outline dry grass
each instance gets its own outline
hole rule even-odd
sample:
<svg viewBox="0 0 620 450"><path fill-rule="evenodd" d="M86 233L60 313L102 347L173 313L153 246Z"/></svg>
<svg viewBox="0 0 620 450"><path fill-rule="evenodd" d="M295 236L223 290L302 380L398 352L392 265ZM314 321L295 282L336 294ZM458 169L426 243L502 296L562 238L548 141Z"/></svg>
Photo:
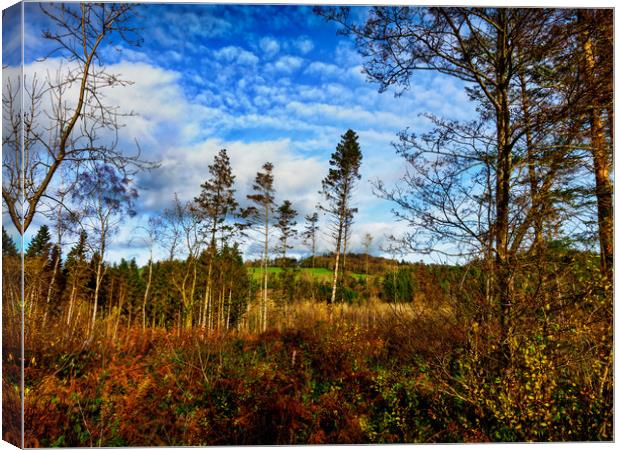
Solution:
<svg viewBox="0 0 620 450"><path fill-rule="evenodd" d="M387 303L376 300L371 300L361 304L354 304L338 303L333 305L332 312L332 320L354 324L369 329L383 327L387 324L410 323L424 319L429 319L453 322L455 318L454 309L449 305L427 305L408 303ZM282 305L270 300L268 304L269 327L277 330L292 329L308 326L310 324L329 321L329 306L325 303L319 303L308 300L288 305ZM259 305L255 303L251 305L248 312L239 327L239 331L256 332L259 321Z"/></svg>

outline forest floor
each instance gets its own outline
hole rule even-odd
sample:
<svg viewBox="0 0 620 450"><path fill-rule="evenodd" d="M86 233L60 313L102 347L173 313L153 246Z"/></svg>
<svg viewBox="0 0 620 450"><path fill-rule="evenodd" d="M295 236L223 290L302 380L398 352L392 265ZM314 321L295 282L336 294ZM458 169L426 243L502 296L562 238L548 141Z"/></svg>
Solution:
<svg viewBox="0 0 620 450"><path fill-rule="evenodd" d="M612 430L611 395L594 384L582 381L552 360L546 350L537 358L540 347L534 342L527 346L526 361L517 370L507 369L499 379L489 368L496 356L492 351L485 357L448 308L416 309L379 304L365 307L337 304L332 323L328 321L325 306L307 302L290 309L290 321L261 334L236 331L223 333L193 330L122 328L113 343L103 334L88 342L79 331L71 333L56 325L27 337L25 408L25 446L150 446L276 444L471 442L541 440L589 440L610 439ZM282 319L273 311L272 318L275 324Z"/></svg>
<svg viewBox="0 0 620 450"><path fill-rule="evenodd" d="M421 355L405 358L397 338L380 332L381 324L368 328L344 320L331 324L321 320L307 326L269 331L262 334L200 334L178 331L127 329L114 346L100 341L84 346L75 341L75 348L55 342L29 355L26 370L26 446L105 446L348 443L450 441L457 439L449 424L452 418L432 419L441 412L429 404L432 390ZM440 348L458 339L430 341L428 348ZM447 324L442 327L444 338L455 331ZM471 434L470 440L489 439Z"/></svg>

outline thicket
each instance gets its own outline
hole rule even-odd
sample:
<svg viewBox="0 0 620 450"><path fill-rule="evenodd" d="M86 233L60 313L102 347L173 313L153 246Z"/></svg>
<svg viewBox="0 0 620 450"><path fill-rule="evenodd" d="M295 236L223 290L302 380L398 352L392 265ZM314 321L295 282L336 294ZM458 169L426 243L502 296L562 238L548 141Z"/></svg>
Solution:
<svg viewBox="0 0 620 450"><path fill-rule="evenodd" d="M261 334L188 332L120 327L115 344L102 337L86 345L79 336L65 337L60 326L32 332L26 362L26 429L28 446L209 445L343 443L525 441L610 439L613 434L613 381L611 373L611 323L604 319L610 308L605 292L576 276L574 296L561 315L532 318L520 324L525 332L511 344L513 351L511 366L498 365L497 346L487 338L483 324L444 311L440 302L430 311L390 312L371 325L362 325L345 315L332 324L325 320L313 321L303 317L281 331L272 330Z"/></svg>

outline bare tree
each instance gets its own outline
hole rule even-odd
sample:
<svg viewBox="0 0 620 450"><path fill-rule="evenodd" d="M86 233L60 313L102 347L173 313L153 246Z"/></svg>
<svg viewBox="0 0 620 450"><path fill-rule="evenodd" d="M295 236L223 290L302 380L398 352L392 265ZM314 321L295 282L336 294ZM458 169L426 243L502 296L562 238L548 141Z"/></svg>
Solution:
<svg viewBox="0 0 620 450"><path fill-rule="evenodd" d="M196 213L196 205L190 202L182 202L175 192L173 209L164 210L164 216L172 237L171 241L172 245L170 253L171 259L177 254L186 255L184 264L178 266L172 275L171 281L181 296L183 310L184 326L188 329L193 326L193 312L195 304L196 285L198 280L197 262L203 243L199 231L200 219Z"/></svg>
<svg viewBox="0 0 620 450"><path fill-rule="evenodd" d="M75 217L81 229L91 238L89 244L95 263L95 286L93 298L93 310L90 330L91 336L95 328L99 296L106 267L105 262L108 241L109 237L118 231L118 226L126 217L135 215L133 208L134 201L138 196L137 190L133 187L130 179L117 172L114 166L105 164L95 163L90 168L79 175L75 190L72 194L72 199L76 202Z"/></svg>
<svg viewBox="0 0 620 450"><path fill-rule="evenodd" d="M146 307L148 303L153 274L153 255L155 247L159 244L159 235L162 228L162 222L161 217L154 216L149 218L147 226L141 226L137 228L143 233L139 238L148 249L149 254L148 265L148 273L143 297L142 308L142 326L144 332L146 329Z"/></svg>
<svg viewBox="0 0 620 450"><path fill-rule="evenodd" d="M370 250L373 240L373 236L369 233L365 233L362 243L365 253L365 274L368 275L369 273L369 260Z"/></svg>
<svg viewBox="0 0 620 450"><path fill-rule="evenodd" d="M103 46L112 39L118 38L133 45L140 42L131 23L133 5L104 3L96 4L83 3L73 4L60 3L56 4L41 4L41 10L51 23L53 28L43 32L43 37L55 47L47 56L58 55L68 63L65 67L60 67L54 75L47 75L43 81L37 74L28 75L23 79L9 80L5 86L3 97L3 113L11 119L5 122L3 141L3 200L13 223L23 233L28 229L43 199L56 200L47 193L62 165L72 165L76 174L80 172L79 166L86 161L105 161L121 172L150 165L140 160L139 155L128 156L115 149L119 118L124 115L114 106L106 105L104 96L106 89L127 85L118 75L110 73L100 65L99 54ZM106 139L106 144L97 144L106 134L113 137ZM21 110L22 96L25 109ZM21 152L23 156L13 157ZM23 128L23 143L21 138Z"/></svg>
<svg viewBox="0 0 620 450"><path fill-rule="evenodd" d="M578 40L580 45L577 51L580 58L587 104L585 108L589 131L589 138L596 186L597 210L602 272L610 278L613 268L613 188L610 175L610 163L613 146L613 82L612 58L605 58L613 52L613 15L608 11L579 10L577 17L577 24L579 28ZM604 111L608 112L609 139L606 139L604 127Z"/></svg>
<svg viewBox="0 0 620 450"><path fill-rule="evenodd" d="M318 9L320 14L343 25L343 33L354 36L359 50L366 59L364 69L369 78L379 84L381 92L395 85L407 90L413 73L419 70L433 70L468 82L467 93L480 105L481 119L478 125L471 123L463 134L459 124L441 123L433 139L425 139L423 144L436 155L423 161L420 152L402 153L417 173L405 175L405 182L417 192L420 182L431 188L423 195L436 214L431 214L420 200L399 188L384 194L401 206L418 204L416 221L421 220L429 233L442 240L452 235L455 244L466 247L480 243L494 258L493 277L498 306L502 344L506 344L513 302L514 256L534 222L531 201L513 201L517 197L525 198L514 188L528 159L519 153L520 144L528 128L519 110L519 74L529 73L550 50L536 43L541 42L552 47L559 41L553 39L554 25L559 18L555 11L543 9L374 7L364 24L354 24L347 8ZM554 172L549 170L545 189L551 189L555 180ZM463 188L472 176L478 189ZM400 144L410 144L413 139L405 133ZM451 149L447 151L442 129L446 131ZM510 233L516 218L520 223L516 233ZM536 202L547 200L547 196L536 193ZM485 217L492 219L486 230L481 219ZM468 148L466 152L459 151L462 144Z"/></svg>

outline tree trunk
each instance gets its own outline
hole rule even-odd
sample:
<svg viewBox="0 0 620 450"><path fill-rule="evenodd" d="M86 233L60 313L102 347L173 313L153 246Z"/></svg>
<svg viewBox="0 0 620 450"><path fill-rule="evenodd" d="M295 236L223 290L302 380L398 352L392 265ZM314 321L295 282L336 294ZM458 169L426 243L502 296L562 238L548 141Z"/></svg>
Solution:
<svg viewBox="0 0 620 450"><path fill-rule="evenodd" d="M193 314L195 293L197 280L197 266L196 261L193 261L193 275L192 284L191 288L189 302L190 300L189 313L189 319L187 325L190 330L193 326Z"/></svg>
<svg viewBox="0 0 620 450"><path fill-rule="evenodd" d="M94 331L97 313L99 295L104 272L103 263L103 258L101 257L97 264L95 291L94 293L93 310L92 319L90 331L91 337Z"/></svg>
<svg viewBox="0 0 620 450"><path fill-rule="evenodd" d="M594 165L596 189L598 224L601 259L600 264L603 275L611 279L611 275L613 268L613 211L612 186L609 174L609 162L608 151L605 139L601 107L597 98L596 85L592 75L596 72L596 66L592 42L588 34L587 26L583 28L582 35L582 43L584 66L585 66L584 75L589 92L589 111L591 150ZM581 12L578 17L580 22L584 23L584 16Z"/></svg>
<svg viewBox="0 0 620 450"><path fill-rule="evenodd" d="M348 238L349 228L348 224L345 224L344 232L343 249L343 253L342 274L342 282L345 283L346 281L346 266L347 248L347 244Z"/></svg>
<svg viewBox="0 0 620 450"><path fill-rule="evenodd" d="M212 276L213 262L215 254L215 237L216 231L215 227L212 227L211 232L211 242L209 258L209 262L206 285L204 301L203 308L204 316L201 320L202 327L207 326L208 329L211 329L211 321L210 310L212 287Z"/></svg>
<svg viewBox="0 0 620 450"><path fill-rule="evenodd" d="M510 181L512 169L512 151L510 143L510 116L508 92L509 86L508 73L510 56L507 46L508 37L506 31L507 22L506 11L499 9L498 14L497 53L496 98L497 154L496 205L496 216L495 233L496 249L495 268L500 307L500 346L504 346L507 342L511 309L512 294L510 288L511 270L508 246L509 230L509 215Z"/></svg>
<svg viewBox="0 0 620 450"><path fill-rule="evenodd" d="M267 299L268 277L268 260L269 252L268 248L269 234L269 209L267 206L265 209L265 234L264 255L263 268L264 272L263 277L263 299L261 319L261 329L264 333L267 328Z"/></svg>
<svg viewBox="0 0 620 450"><path fill-rule="evenodd" d="M224 313L223 310L225 294L225 287L222 281L222 285L220 291L218 300L217 323L217 329L219 333L222 330L223 326Z"/></svg>
<svg viewBox="0 0 620 450"><path fill-rule="evenodd" d="M122 307L124 306L125 298L125 291L122 285L119 290L119 297L118 304L116 312L115 325L114 324L113 336L112 340L115 341L116 339L117 334L121 316L122 312Z"/></svg>
<svg viewBox="0 0 620 450"><path fill-rule="evenodd" d="M336 245L336 255L334 269L334 273L332 285L332 292L330 300L328 303L328 312L329 320L332 321L333 308L333 304L335 303L337 287L337 283L339 266L340 253L342 234L342 222L339 226Z"/></svg>
<svg viewBox="0 0 620 450"><path fill-rule="evenodd" d="M226 320L226 331L228 331L230 326L231 307L232 303L232 289L230 288L229 287L228 304Z"/></svg>
<svg viewBox="0 0 620 450"><path fill-rule="evenodd" d="M543 209L540 204L541 200L538 197L538 181L536 171L536 166L533 144L531 124L529 97L527 91L527 81L522 71L519 75L521 94L521 100L523 113L523 117L525 129L528 178L530 189L531 207L537 209L534 213L533 219L534 237L531 248L535 252L539 251L542 245L543 231Z"/></svg>
<svg viewBox="0 0 620 450"><path fill-rule="evenodd" d="M127 323L127 327L128 329L131 328L133 317L133 308L131 304L128 304L128 312Z"/></svg>
<svg viewBox="0 0 620 450"><path fill-rule="evenodd" d="M152 257L149 261L149 271L147 283L145 290L142 307L143 329L144 332L146 329L146 306L148 298L150 288L152 280Z"/></svg>
<svg viewBox="0 0 620 450"><path fill-rule="evenodd" d="M52 293L58 270L60 259L60 250L55 260L51 279L48 286L46 298L46 302L45 311L43 319L43 329L45 326L49 310L49 305L51 298Z"/></svg>

